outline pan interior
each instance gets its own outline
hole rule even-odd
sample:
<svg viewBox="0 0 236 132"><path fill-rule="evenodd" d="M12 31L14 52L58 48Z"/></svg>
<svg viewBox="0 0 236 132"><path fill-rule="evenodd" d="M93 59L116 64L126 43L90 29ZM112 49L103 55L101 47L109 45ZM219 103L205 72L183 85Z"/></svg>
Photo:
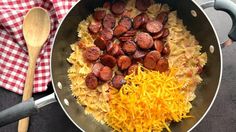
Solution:
<svg viewBox="0 0 236 132"><path fill-rule="evenodd" d="M54 88L56 94L59 102L67 115L76 126L81 129L87 131L106 131L111 129L107 125L102 125L94 120L93 117L84 114L84 110L82 106L78 105L75 98L72 95L70 88L70 82L67 76L67 71L70 65L67 60L71 53L70 45L78 40L77 33L77 27L80 21L84 20L90 14L92 13L94 8L101 6L105 2L101 0L97 1L91 0L82 0L75 5L62 22L55 37L55 40L52 52L51 61L51 71ZM186 131L192 128L201 118L203 116L214 99L214 97L217 92L219 80L221 76L221 56L217 39L216 35L211 25L206 17L198 7L192 1L180 0L177 3L176 0L156 0L157 3L168 3L173 10L177 10L179 18L183 19L184 23L191 32L197 39L201 43L203 48L202 51L207 53L208 61L203 73L202 72L203 82L197 87L196 94L197 98L192 102L193 107L190 113L194 118L186 119L179 123L172 123L170 128L174 131ZM214 53L210 53L209 48L211 45L214 46ZM197 17L193 17L191 13L192 9L197 13ZM57 85L59 81L63 85L61 90ZM65 99L68 100L69 103L65 103Z"/></svg>

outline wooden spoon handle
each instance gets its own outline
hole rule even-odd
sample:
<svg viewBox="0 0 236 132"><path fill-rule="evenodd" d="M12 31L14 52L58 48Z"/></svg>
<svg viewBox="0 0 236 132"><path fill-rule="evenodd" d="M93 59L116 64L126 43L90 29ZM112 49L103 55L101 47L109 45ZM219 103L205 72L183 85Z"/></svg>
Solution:
<svg viewBox="0 0 236 132"><path fill-rule="evenodd" d="M36 50L37 53L38 51L38 54L36 53L37 54L33 53L36 55L31 54L29 58L29 64L26 77L24 89L23 95L23 99L22 99L23 101L27 100L32 97L33 86L34 74L35 74L36 62L40 49L39 51ZM27 132L29 124L29 117L26 118L22 119L21 119L18 124L18 132Z"/></svg>

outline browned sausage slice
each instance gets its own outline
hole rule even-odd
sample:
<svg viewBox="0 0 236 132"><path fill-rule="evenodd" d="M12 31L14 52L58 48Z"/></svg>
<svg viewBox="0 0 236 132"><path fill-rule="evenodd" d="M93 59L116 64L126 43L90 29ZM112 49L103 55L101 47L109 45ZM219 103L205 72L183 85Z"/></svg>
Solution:
<svg viewBox="0 0 236 132"><path fill-rule="evenodd" d="M160 72L164 72L168 70L169 66L168 60L166 58L163 58L159 59L159 61L157 63L155 70L159 71Z"/></svg>
<svg viewBox="0 0 236 132"><path fill-rule="evenodd" d="M102 24L100 22L96 21L93 21L89 24L88 28L90 32L94 34L99 32L100 28L101 30Z"/></svg>
<svg viewBox="0 0 236 132"><path fill-rule="evenodd" d="M146 56L147 52L142 50L136 50L133 56L134 59L140 59Z"/></svg>
<svg viewBox="0 0 236 132"><path fill-rule="evenodd" d="M153 37L153 39L157 39L161 38L163 34L163 30L157 33L152 35Z"/></svg>
<svg viewBox="0 0 236 132"><path fill-rule="evenodd" d="M126 41L123 45L123 47L122 48L124 52L128 54L131 54L135 53L136 49L136 44L132 41Z"/></svg>
<svg viewBox="0 0 236 132"><path fill-rule="evenodd" d="M102 58L100 59L102 64L106 66L108 66L112 68L116 65L116 60L113 56L106 54L100 57Z"/></svg>
<svg viewBox="0 0 236 132"><path fill-rule="evenodd" d="M119 40L123 42L130 41L134 38L133 37L129 37L121 36L123 37L119 37Z"/></svg>
<svg viewBox="0 0 236 132"><path fill-rule="evenodd" d="M104 67L104 65L100 63L95 63L92 68L92 73L97 77L99 77L100 70Z"/></svg>
<svg viewBox="0 0 236 132"><path fill-rule="evenodd" d="M153 33L157 33L161 31L163 27L163 24L158 21L150 21L146 24L146 28L148 32Z"/></svg>
<svg viewBox="0 0 236 132"><path fill-rule="evenodd" d="M136 35L137 31L138 30L131 30L127 31L124 35L121 36L127 37L131 37Z"/></svg>
<svg viewBox="0 0 236 132"><path fill-rule="evenodd" d="M95 45L102 50L105 50L106 48L106 44L107 46L109 42L102 37L98 36L94 42Z"/></svg>
<svg viewBox="0 0 236 132"><path fill-rule="evenodd" d="M134 64L130 66L128 70L128 75L132 74L133 73L137 73L138 65L136 64Z"/></svg>
<svg viewBox="0 0 236 132"><path fill-rule="evenodd" d="M131 64L132 64L131 59L127 56L123 55L119 57L118 60L117 64L120 69L123 70L128 69Z"/></svg>
<svg viewBox="0 0 236 132"><path fill-rule="evenodd" d="M85 52L84 53L85 58L90 61L94 61L98 59L99 58L101 53L99 52L101 52L99 48L95 46L91 46L93 47L86 48Z"/></svg>
<svg viewBox="0 0 236 132"><path fill-rule="evenodd" d="M155 40L154 43L154 47L157 51L161 53L163 51L164 45L162 41L160 40Z"/></svg>
<svg viewBox="0 0 236 132"><path fill-rule="evenodd" d="M107 66L103 66L105 67L101 68L99 75L99 78L104 81L110 81L108 80L112 79L113 73L111 68Z"/></svg>
<svg viewBox="0 0 236 132"><path fill-rule="evenodd" d="M164 28L163 31L162 37L164 38L168 36L169 34L169 29L168 28Z"/></svg>
<svg viewBox="0 0 236 132"><path fill-rule="evenodd" d="M103 20L104 16L105 18L106 12L105 10L96 10L93 14L93 18L98 21L99 21Z"/></svg>
<svg viewBox="0 0 236 132"><path fill-rule="evenodd" d="M131 18L127 17L128 16L124 16L120 19L119 24L120 25L121 25L125 27L126 27L129 31L132 26L132 22Z"/></svg>
<svg viewBox="0 0 236 132"><path fill-rule="evenodd" d="M106 40L111 40L113 37L113 30L109 28L104 28L100 31L99 35Z"/></svg>
<svg viewBox="0 0 236 132"><path fill-rule="evenodd" d="M112 43L114 44L110 44L112 45L107 48L107 53L112 55L115 56L119 54L120 47L118 43Z"/></svg>
<svg viewBox="0 0 236 132"><path fill-rule="evenodd" d="M161 55L158 51L152 51L148 53L145 57L144 62L144 66L149 69L151 70L155 69L156 65L158 60L160 59Z"/></svg>
<svg viewBox="0 0 236 132"><path fill-rule="evenodd" d="M136 29L137 29L142 26L146 24L149 20L149 18L147 14L146 13L142 13L138 15L133 19L133 28Z"/></svg>
<svg viewBox="0 0 236 132"><path fill-rule="evenodd" d="M170 54L170 47L167 45L165 45L162 51L162 55L167 56Z"/></svg>
<svg viewBox="0 0 236 132"><path fill-rule="evenodd" d="M126 83L125 79L123 75L115 75L113 79L112 80L113 87L117 88L118 89L119 89L123 86L122 85Z"/></svg>
<svg viewBox="0 0 236 132"><path fill-rule="evenodd" d="M98 80L96 76L92 73L91 73L87 75L85 79L86 86L90 89L96 89L96 88L98 85Z"/></svg>
<svg viewBox="0 0 236 132"><path fill-rule="evenodd" d="M126 4L124 1L120 0L119 0L117 1L116 1L112 4L111 9L112 12L117 15L121 15L125 10Z"/></svg>
<svg viewBox="0 0 236 132"><path fill-rule="evenodd" d="M106 15L103 20L103 27L112 29L113 28L115 27L116 22L116 18L111 14L106 14Z"/></svg>
<svg viewBox="0 0 236 132"><path fill-rule="evenodd" d="M135 6L138 10L142 11L146 11L148 7L152 4L151 0L136 0Z"/></svg>
<svg viewBox="0 0 236 132"><path fill-rule="evenodd" d="M111 3L108 1L107 1L103 4L103 8L110 9L111 7Z"/></svg>
<svg viewBox="0 0 236 132"><path fill-rule="evenodd" d="M149 34L144 32L141 32L137 34L135 38L135 41L138 46L143 49L148 49L152 47L153 45L153 39Z"/></svg>
<svg viewBox="0 0 236 132"><path fill-rule="evenodd" d="M134 29L138 29L143 23L144 19L141 15L137 15L133 20L133 25Z"/></svg>
<svg viewBox="0 0 236 132"><path fill-rule="evenodd" d="M114 30L114 36L119 36L123 34L129 30L125 27L121 25L117 25Z"/></svg>
<svg viewBox="0 0 236 132"><path fill-rule="evenodd" d="M156 20L160 22L164 25L165 25L168 20L168 13L166 12L161 12L161 13L157 15Z"/></svg>

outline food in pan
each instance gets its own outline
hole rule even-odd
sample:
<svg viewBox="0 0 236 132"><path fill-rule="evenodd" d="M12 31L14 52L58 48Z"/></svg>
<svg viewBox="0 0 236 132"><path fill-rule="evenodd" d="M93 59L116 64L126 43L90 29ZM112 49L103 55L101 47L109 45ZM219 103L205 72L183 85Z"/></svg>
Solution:
<svg viewBox="0 0 236 132"><path fill-rule="evenodd" d="M79 103L85 108L85 112L93 116L97 121L107 124L116 131L161 131L164 129L170 130L169 126L171 122L180 122L182 119L192 117L188 114L192 107L191 102L195 97L194 92L197 86L202 81L200 74L207 61L207 57L206 53L200 53L201 47L196 39L186 28L183 24L182 20L177 17L177 12L170 10L168 5L155 3L150 0L135 0L123 1L119 0L112 3L106 1L103 6L95 9L93 14L89 15L87 19L79 23L78 30L79 41L71 45L73 52L67 60L72 64L68 71L68 75L71 82L71 89L73 94Z"/></svg>

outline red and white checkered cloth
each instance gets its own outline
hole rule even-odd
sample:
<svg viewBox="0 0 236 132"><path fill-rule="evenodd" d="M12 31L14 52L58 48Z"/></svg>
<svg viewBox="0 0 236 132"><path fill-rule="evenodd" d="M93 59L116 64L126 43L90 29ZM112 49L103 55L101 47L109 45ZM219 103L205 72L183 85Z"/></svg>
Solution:
<svg viewBox="0 0 236 132"><path fill-rule="evenodd" d="M50 80L50 52L53 39L57 28L59 24L63 17L68 11L78 0L0 0L0 87L4 88L19 94L23 93L24 84L27 70L28 66L28 58L26 44L22 33L22 29L23 17L27 12L27 11L33 7L42 7L47 10L50 14L51 24L51 28L50 37L44 45L37 61L37 66L34 79L34 86L33 93L42 92L47 89L47 85Z"/></svg>

